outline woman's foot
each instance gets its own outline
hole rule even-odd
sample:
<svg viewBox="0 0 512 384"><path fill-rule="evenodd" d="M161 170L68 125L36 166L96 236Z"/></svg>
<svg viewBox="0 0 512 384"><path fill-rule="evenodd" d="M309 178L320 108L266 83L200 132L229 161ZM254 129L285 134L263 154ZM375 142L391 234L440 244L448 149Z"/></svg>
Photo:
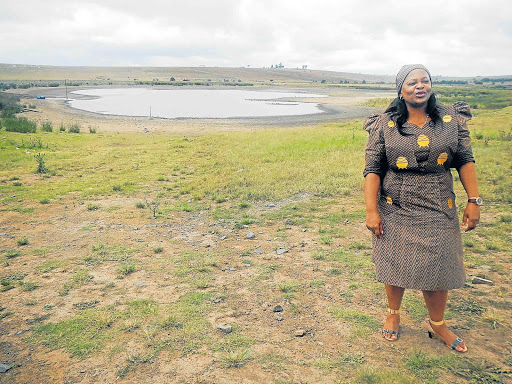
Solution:
<svg viewBox="0 0 512 384"><path fill-rule="evenodd" d="M459 338L454 333L449 330L444 320L440 322L433 322L429 319L427 319L427 328L430 327L429 331L433 331L433 333L439 337L442 341L450 347L453 348L455 342L454 349L459 352L466 352L467 348L463 341ZM460 342L456 343L457 340L460 340ZM437 325L436 323L442 323Z"/></svg>
<svg viewBox="0 0 512 384"><path fill-rule="evenodd" d="M393 310L388 308L386 320L383 327L382 331L382 335L385 339L389 341L393 341L397 340L399 335L398 332L399 328L400 318L399 310Z"/></svg>

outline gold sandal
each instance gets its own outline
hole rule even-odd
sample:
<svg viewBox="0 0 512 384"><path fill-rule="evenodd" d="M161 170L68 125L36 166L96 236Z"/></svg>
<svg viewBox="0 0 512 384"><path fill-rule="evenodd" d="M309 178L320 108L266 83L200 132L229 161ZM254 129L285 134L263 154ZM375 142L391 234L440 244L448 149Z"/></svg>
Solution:
<svg viewBox="0 0 512 384"><path fill-rule="evenodd" d="M399 333L396 331L391 330L387 329L382 329L381 332L381 334L389 334L397 336L394 338L384 336L385 339L389 341L394 341L398 340L399 336ZM398 314L400 313L400 309L395 309L387 308L387 311L392 315Z"/></svg>
<svg viewBox="0 0 512 384"><path fill-rule="evenodd" d="M442 340L440 336L436 334L432 327L432 325L439 326L444 324L445 320L444 319L440 321L434 321L429 318L428 318L426 323L428 332L429 338L433 338L434 336L438 337ZM466 345L464 345L464 349L462 350L457 350L456 347L461 343L463 343L463 340L459 337L457 337L455 341L452 343L451 348L456 351L461 353L465 353L468 349Z"/></svg>

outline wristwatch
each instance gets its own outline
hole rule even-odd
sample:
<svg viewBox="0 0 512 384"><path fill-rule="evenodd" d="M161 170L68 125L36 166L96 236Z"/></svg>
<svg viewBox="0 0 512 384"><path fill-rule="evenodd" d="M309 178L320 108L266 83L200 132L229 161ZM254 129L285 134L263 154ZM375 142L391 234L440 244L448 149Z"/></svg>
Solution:
<svg viewBox="0 0 512 384"><path fill-rule="evenodd" d="M477 206L481 206L483 203L483 202L481 197L472 197L468 198L468 203L473 203L479 205Z"/></svg>

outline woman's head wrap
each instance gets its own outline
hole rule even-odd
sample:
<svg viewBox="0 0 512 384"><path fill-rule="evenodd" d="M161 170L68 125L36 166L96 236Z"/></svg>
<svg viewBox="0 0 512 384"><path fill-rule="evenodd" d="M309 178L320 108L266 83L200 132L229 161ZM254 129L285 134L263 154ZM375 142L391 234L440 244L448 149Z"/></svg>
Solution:
<svg viewBox="0 0 512 384"><path fill-rule="evenodd" d="M413 70L420 69L424 70L428 75L430 80L431 80L431 76L429 71L428 70L424 65L420 64L409 64L403 66L398 73L396 77L396 89L399 96L404 82L409 73L413 71Z"/></svg>

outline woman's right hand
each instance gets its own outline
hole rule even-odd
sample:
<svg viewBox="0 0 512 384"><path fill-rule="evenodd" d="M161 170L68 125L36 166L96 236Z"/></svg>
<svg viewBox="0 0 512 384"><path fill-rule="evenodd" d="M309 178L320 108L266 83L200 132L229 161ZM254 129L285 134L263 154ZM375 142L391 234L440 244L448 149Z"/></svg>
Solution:
<svg viewBox="0 0 512 384"><path fill-rule="evenodd" d="M366 219L366 227L380 239L382 234L383 234L383 224L380 216L378 212L376 211L374 212L367 212Z"/></svg>

